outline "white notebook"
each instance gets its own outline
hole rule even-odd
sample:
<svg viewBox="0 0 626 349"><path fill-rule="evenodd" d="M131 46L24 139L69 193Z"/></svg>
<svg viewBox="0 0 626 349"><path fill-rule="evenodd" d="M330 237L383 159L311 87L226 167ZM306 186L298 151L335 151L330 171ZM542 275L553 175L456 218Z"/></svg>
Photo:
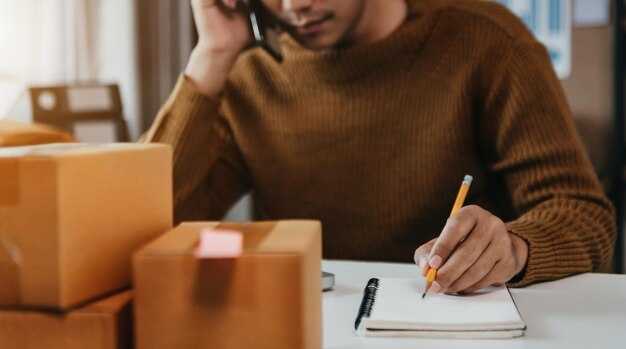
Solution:
<svg viewBox="0 0 626 349"><path fill-rule="evenodd" d="M510 338L522 336L526 327L506 286L484 288L470 295L459 295L429 294L423 300L424 279L420 278L412 279L382 278L370 280L364 291L364 297L354 326L358 335L372 337L416 337L439 338Z"/></svg>

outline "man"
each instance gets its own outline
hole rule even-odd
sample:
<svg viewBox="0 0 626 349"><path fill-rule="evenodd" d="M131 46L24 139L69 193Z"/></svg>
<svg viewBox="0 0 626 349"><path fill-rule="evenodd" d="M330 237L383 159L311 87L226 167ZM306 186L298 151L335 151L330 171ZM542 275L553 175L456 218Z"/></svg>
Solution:
<svg viewBox="0 0 626 349"><path fill-rule="evenodd" d="M246 50L251 41L247 21L233 0L192 0L199 41L177 86L146 136L147 141L173 144L176 220L219 219L241 195L252 189L258 219L319 218L324 226L323 247L325 258L400 261L411 261L412 255L424 272L430 267L439 269L433 292L470 292L489 285L505 283L518 286L587 271L605 271L610 267L615 231L614 213L600 186L579 141L559 83L552 70L546 51L519 20L499 5L482 1L456 0L262 0L288 33L282 37L283 64L258 49ZM460 183L465 173L475 176L466 206L446 221Z"/></svg>

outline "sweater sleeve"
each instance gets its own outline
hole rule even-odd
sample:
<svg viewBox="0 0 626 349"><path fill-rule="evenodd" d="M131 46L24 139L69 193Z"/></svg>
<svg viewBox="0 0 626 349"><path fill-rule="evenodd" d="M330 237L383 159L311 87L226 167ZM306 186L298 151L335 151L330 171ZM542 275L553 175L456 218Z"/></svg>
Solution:
<svg viewBox="0 0 626 349"><path fill-rule="evenodd" d="M510 286L524 286L538 281L556 279L577 273L609 270L612 260L616 229L614 209L606 197L580 141L560 83L553 70L545 48L533 39L511 41L511 46L501 64L493 73L484 104L484 112L480 123L482 147L487 155L488 169L503 178L517 213L517 219L506 223L508 230L525 240L529 246L529 254L525 270L511 282Z"/></svg>
<svg viewBox="0 0 626 349"><path fill-rule="evenodd" d="M139 142L169 143L173 149L173 175L174 217L176 224L182 221L220 219L242 194L249 190L249 179L243 159L235 142L227 121L220 113L220 102L201 94L185 76L181 74L172 93L160 110L152 126L141 138Z"/></svg>

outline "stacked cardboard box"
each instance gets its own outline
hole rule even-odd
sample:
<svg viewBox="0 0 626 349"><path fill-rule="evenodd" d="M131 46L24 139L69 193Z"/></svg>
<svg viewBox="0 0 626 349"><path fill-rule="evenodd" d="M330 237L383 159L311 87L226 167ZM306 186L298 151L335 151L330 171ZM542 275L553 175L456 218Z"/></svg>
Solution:
<svg viewBox="0 0 626 349"><path fill-rule="evenodd" d="M134 256L135 322L137 349L183 348L188 349L265 348L280 349L317 349L322 347L321 317L321 227L318 221L279 221L251 223L184 223L142 249ZM239 258L197 259L195 254L201 230L218 226L222 229L229 229L243 232L243 252Z"/></svg>
<svg viewBox="0 0 626 349"><path fill-rule="evenodd" d="M131 301L132 296L129 290L68 312L47 312L22 310L0 310L0 348L23 349L39 348L56 349L133 349Z"/></svg>
<svg viewBox="0 0 626 349"><path fill-rule="evenodd" d="M170 229L172 224L171 150L168 146L151 144L57 144L42 146L0 148L0 308L0 338L4 341L0 347L20 348L20 338L8 335L15 327L20 328L30 321L56 325L41 325L70 342L73 337L90 332L94 340L99 336L110 337L113 332L106 332L102 326L93 326L94 331L64 331L76 326L71 324L94 308L89 306L75 310L53 321L40 320L43 315L31 315L14 309L43 308L66 311L130 286L131 280L131 255L139 247ZM110 314L119 314L122 307L113 306L104 312ZM111 326L120 321L109 320Z"/></svg>

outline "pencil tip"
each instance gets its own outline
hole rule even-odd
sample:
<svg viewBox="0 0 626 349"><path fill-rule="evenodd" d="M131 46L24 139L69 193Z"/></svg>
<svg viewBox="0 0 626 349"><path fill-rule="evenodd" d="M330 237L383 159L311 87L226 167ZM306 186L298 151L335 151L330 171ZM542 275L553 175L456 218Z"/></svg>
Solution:
<svg viewBox="0 0 626 349"><path fill-rule="evenodd" d="M426 294L427 293L423 293L422 295L422 299L424 299Z"/></svg>

